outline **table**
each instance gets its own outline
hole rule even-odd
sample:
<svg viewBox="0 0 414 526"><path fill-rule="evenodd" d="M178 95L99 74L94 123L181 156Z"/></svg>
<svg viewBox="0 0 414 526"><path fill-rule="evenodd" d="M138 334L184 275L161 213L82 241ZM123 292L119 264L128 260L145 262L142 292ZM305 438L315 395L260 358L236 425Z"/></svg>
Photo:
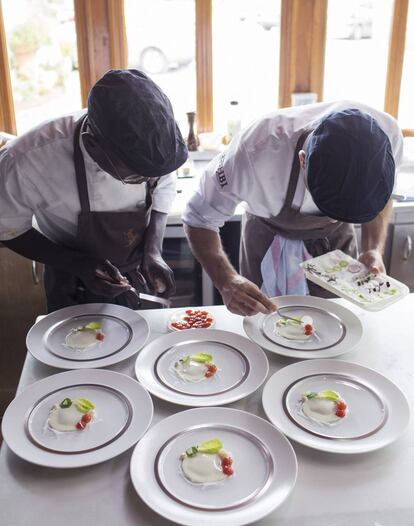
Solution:
<svg viewBox="0 0 414 526"><path fill-rule="evenodd" d="M321 452L293 443L298 459L298 480L293 493L281 507L257 524L263 526L414 526L414 520L414 431L412 425L398 441L382 450L362 455L334 455ZM0 455L0 525L5 526L25 526L29 524L48 526L170 526L174 524L159 516L145 505L136 494L129 477L129 462L132 450L100 465L72 470L55 470L36 466L19 459L3 444ZM413 405L414 401L414 293L400 302L379 313L368 313L343 300L335 300L352 309L360 318L364 328L364 335L358 346L343 358L375 369L397 383ZM59 371L39 363L28 354L23 369L18 391L36 381ZM222 306L208 307L216 315L216 328L243 334L242 319L230 313ZM173 310L150 310L141 312L152 328L151 339L167 331L165 323ZM229 405L264 417L260 390L249 397ZM154 399L155 412L153 424L184 408ZM270 364L270 375L294 361L267 352ZM134 358L115 365L111 369L133 376Z"/></svg>

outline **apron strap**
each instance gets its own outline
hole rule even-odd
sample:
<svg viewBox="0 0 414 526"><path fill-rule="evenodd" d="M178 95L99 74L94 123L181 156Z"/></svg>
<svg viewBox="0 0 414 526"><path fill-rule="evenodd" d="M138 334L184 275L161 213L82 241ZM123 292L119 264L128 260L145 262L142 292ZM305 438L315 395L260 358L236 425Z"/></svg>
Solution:
<svg viewBox="0 0 414 526"><path fill-rule="evenodd" d="M296 191L300 170L300 163L298 154L308 136L313 130L305 130L300 136L297 142L294 153L288 186L287 194L286 195L284 204L283 209L291 209Z"/></svg>
<svg viewBox="0 0 414 526"><path fill-rule="evenodd" d="M83 125L87 118L86 114L78 123L75 129L74 138L74 160L76 179L80 203L81 205L81 212L86 213L91 211L85 166L83 155L80 146L80 135Z"/></svg>

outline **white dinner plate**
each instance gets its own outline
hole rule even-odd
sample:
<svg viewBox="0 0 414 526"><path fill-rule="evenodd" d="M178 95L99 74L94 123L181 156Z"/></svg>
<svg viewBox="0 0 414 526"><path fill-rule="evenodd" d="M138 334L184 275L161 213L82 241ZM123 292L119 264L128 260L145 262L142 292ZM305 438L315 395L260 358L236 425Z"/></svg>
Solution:
<svg viewBox="0 0 414 526"><path fill-rule="evenodd" d="M266 379L269 368L267 357L260 347L243 336L226 331L218 330L192 329L166 334L150 342L140 353L136 360L135 371L138 380L154 395L160 398L179 405L200 407L226 404L238 400L247 396L258 389ZM194 354L199 352L211 354L218 371L212 378L207 378L197 383L186 382L177 375L174 369L174 364L184 356Z"/></svg>
<svg viewBox="0 0 414 526"><path fill-rule="evenodd" d="M147 341L149 334L149 326L145 319L133 310L119 305L98 303L71 306L58 310L46 316L35 324L30 330L27 336L26 343L29 351L37 360L54 367L64 369L78 369L104 367L115 364L132 356L140 350ZM104 340L84 350L76 350L65 345L66 336L74 329L96 321L101 323Z"/></svg>
<svg viewBox="0 0 414 526"><path fill-rule="evenodd" d="M343 354L352 350L362 337L362 324L355 314L341 305L329 300L311 296L283 296L271 299L278 307L281 314L292 317L309 315L313 320L315 334L305 341L289 340L279 335L276 330L276 322L281 316L276 312L269 315L259 314L249 317L245 317L243 324L246 334L263 348L277 354L298 359L329 358Z"/></svg>
<svg viewBox="0 0 414 526"><path fill-rule="evenodd" d="M406 398L396 385L378 372L355 363L338 360L314 360L298 362L283 368L274 374L265 385L262 399L264 410L269 420L288 437L306 446L328 452L353 454L376 450L386 446L401 436L408 424L409 418L409 407ZM319 392L323 390L336 390L348 405L348 414L334 425L321 424L306 418L301 409L301 397L306 391Z"/></svg>
<svg viewBox="0 0 414 526"><path fill-rule="evenodd" d="M260 519L278 507L289 495L295 484L297 472L296 456L290 443L277 429L263 419L249 413L233 409L212 407L187 410L176 414L162 421L152 428L135 448L131 460L130 471L133 484L138 494L147 505L164 517L180 524L202 526L237 526L251 523ZM219 439L233 460L234 475L216 484L203 485L189 482L182 473L180 456L185 449L211 439Z"/></svg>
<svg viewBox="0 0 414 526"><path fill-rule="evenodd" d="M107 370L92 369L63 372L46 378L33 384L20 393L7 408L2 421L2 432L5 442L16 455L32 463L53 468L74 468L96 464L115 457L134 445L146 431L152 421L153 407L150 395L139 383L126 375ZM96 422L90 423L83 431L55 432L47 425L50 410L55 405L66 399L88 398L96 405Z"/></svg>

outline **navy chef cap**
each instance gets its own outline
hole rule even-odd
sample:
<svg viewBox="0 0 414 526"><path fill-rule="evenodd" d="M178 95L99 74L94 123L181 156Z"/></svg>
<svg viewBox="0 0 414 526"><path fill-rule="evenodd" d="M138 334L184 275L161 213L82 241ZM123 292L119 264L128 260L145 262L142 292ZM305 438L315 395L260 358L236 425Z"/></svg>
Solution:
<svg viewBox="0 0 414 526"><path fill-rule="evenodd" d="M374 219L382 210L390 198L394 185L395 165L390 141L375 119L369 115L356 109L347 109L332 113L323 118L310 136L306 154L307 180L309 190L316 205L326 216L348 223L365 223Z"/></svg>
<svg viewBox="0 0 414 526"><path fill-rule="evenodd" d="M150 177L158 177L174 171L186 161L188 153L185 143L175 120L172 107L168 98L158 86L141 71L131 69L127 70L110 70L91 88L88 98L88 121L99 142L119 157L125 164L139 175Z"/></svg>

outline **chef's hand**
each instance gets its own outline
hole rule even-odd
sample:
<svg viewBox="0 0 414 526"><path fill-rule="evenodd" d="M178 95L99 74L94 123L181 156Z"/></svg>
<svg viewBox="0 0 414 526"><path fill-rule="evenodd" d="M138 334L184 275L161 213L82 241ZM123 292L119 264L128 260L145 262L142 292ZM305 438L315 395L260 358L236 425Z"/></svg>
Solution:
<svg viewBox="0 0 414 526"><path fill-rule="evenodd" d="M264 295L256 285L240 275L236 275L231 278L219 289L225 304L230 312L244 316L250 316L259 313L268 314L277 310L277 306L265 295Z"/></svg>
<svg viewBox="0 0 414 526"><path fill-rule="evenodd" d="M386 272L381 253L375 249L371 249L364 252L358 257L359 261L365 265L371 273L375 274L384 273Z"/></svg>
<svg viewBox="0 0 414 526"><path fill-rule="evenodd" d="M86 258L78 270L74 272L81 280L87 289L95 294L107 297L114 298L130 289L130 285L126 277L123 276L118 269L107 260L101 261Z"/></svg>
<svg viewBox="0 0 414 526"><path fill-rule="evenodd" d="M151 292L155 293L157 295L168 298L175 292L175 281L173 272L160 255L145 253L140 268L142 274L146 280Z"/></svg>

